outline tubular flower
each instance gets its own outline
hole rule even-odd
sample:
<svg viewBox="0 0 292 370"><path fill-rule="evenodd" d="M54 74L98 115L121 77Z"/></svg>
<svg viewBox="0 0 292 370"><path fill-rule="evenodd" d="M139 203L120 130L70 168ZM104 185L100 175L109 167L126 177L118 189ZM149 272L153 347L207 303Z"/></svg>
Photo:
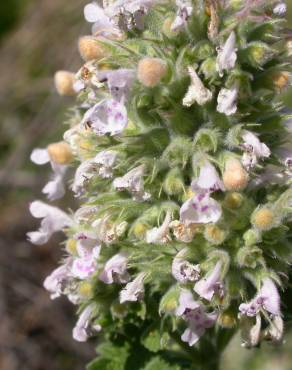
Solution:
<svg viewBox="0 0 292 370"><path fill-rule="evenodd" d="M188 71L191 79L191 84L183 100L183 105L187 107L189 107L195 103L200 104L198 105L203 105L212 100L212 92L205 87L193 67L188 67Z"/></svg>
<svg viewBox="0 0 292 370"><path fill-rule="evenodd" d="M234 69L237 58L236 37L235 33L231 32L224 45L218 49L218 54L217 59L216 68L220 76L222 77L224 73L224 71L228 71Z"/></svg>

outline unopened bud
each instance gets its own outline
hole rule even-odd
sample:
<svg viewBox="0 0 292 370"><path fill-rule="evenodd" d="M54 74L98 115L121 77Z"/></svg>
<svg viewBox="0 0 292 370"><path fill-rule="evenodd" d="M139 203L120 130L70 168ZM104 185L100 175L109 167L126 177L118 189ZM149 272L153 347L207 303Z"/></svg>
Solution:
<svg viewBox="0 0 292 370"><path fill-rule="evenodd" d="M273 54L273 52L269 47L267 44L260 42L252 42L246 50L248 60L250 61L253 66L258 67L262 66L263 65L269 61Z"/></svg>
<svg viewBox="0 0 292 370"><path fill-rule="evenodd" d="M215 225L208 225L205 227L204 236L208 242L209 241L211 244L218 245L223 243L226 237L226 232L217 226Z"/></svg>
<svg viewBox="0 0 292 370"><path fill-rule="evenodd" d="M243 240L244 240L246 246L249 247L250 247L260 242L261 240L260 234L257 230L253 229L249 229L251 230L246 231L243 236Z"/></svg>
<svg viewBox="0 0 292 370"><path fill-rule="evenodd" d="M259 230L264 231L269 230L274 227L275 221L275 216L274 211L268 208L264 207L262 209L256 210L252 216L252 224Z"/></svg>
<svg viewBox="0 0 292 370"><path fill-rule="evenodd" d="M62 96L71 96L76 94L76 93L73 87L75 79L75 77L73 73L66 71L58 71L55 73L54 80L55 86L58 93Z"/></svg>
<svg viewBox="0 0 292 370"><path fill-rule="evenodd" d="M235 327L237 323L237 319L235 315L231 311L229 312L226 311L226 312L221 313L218 318L218 324L222 327L228 329Z"/></svg>
<svg viewBox="0 0 292 370"><path fill-rule="evenodd" d="M66 250L69 254L73 255L77 255L77 241L74 239L68 239L66 245Z"/></svg>
<svg viewBox="0 0 292 370"><path fill-rule="evenodd" d="M164 34L166 36L171 39L172 38L176 37L178 35L179 31L174 31L172 28L172 26L174 19L173 17L168 17L164 22L162 27L162 31Z"/></svg>
<svg viewBox="0 0 292 370"><path fill-rule="evenodd" d="M229 159L226 164L225 171L223 174L223 181L226 189L230 191L234 190L237 191L245 189L248 183L248 174L244 169L240 161L236 159Z"/></svg>
<svg viewBox="0 0 292 370"><path fill-rule="evenodd" d="M167 65L162 59L156 58L144 58L139 62L138 67L138 79L141 83L147 87L154 87L158 85L163 77L165 77L165 76L167 72Z"/></svg>
<svg viewBox="0 0 292 370"><path fill-rule="evenodd" d="M93 289L92 284L86 281L84 281L79 284L78 291L81 297L89 299L92 295L93 293Z"/></svg>
<svg viewBox="0 0 292 370"><path fill-rule="evenodd" d="M84 61L99 60L100 60L105 57L108 56L108 51L106 47L102 41L98 37L90 36L82 36L84 37L80 37L78 47L79 45L79 50L80 54Z"/></svg>
<svg viewBox="0 0 292 370"><path fill-rule="evenodd" d="M214 57L209 57L203 61L200 68L200 73L201 71L204 75L206 79L210 79L218 75L218 73L216 69L216 58Z"/></svg>
<svg viewBox="0 0 292 370"><path fill-rule="evenodd" d="M290 75L288 72L284 71L281 72L279 72L273 75L272 79L275 87L276 87L277 90L281 91L289 86Z"/></svg>
<svg viewBox="0 0 292 370"><path fill-rule="evenodd" d="M71 149L69 145L65 142L57 142L59 143L54 143L50 144L47 148L49 155L52 161L58 164L63 165L69 164L72 161L73 157Z"/></svg>
<svg viewBox="0 0 292 370"><path fill-rule="evenodd" d="M234 192L227 194L224 200L224 206L227 208L233 209L237 209L241 207L243 203L244 198L243 197L240 193Z"/></svg>
<svg viewBox="0 0 292 370"><path fill-rule="evenodd" d="M130 231L130 234L134 235L137 239L142 240L145 238L146 233L150 228L150 227L147 223L140 221L136 221L138 222L135 222Z"/></svg>
<svg viewBox="0 0 292 370"><path fill-rule="evenodd" d="M173 168L175 169L170 170L165 179L163 184L163 188L167 195L177 195L183 192L184 187L184 183L182 174L181 171L177 168Z"/></svg>

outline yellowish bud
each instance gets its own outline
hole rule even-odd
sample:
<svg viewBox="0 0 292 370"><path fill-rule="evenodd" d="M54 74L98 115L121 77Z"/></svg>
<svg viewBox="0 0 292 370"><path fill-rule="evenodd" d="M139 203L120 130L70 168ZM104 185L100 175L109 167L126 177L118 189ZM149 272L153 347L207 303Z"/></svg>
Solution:
<svg viewBox="0 0 292 370"><path fill-rule="evenodd" d="M232 328L236 326L237 322L237 320L234 314L230 312L224 312L220 314L218 318L218 323L221 327L226 328Z"/></svg>
<svg viewBox="0 0 292 370"><path fill-rule="evenodd" d="M209 241L212 244L218 245L223 243L225 239L226 235L226 232L217 226L215 225L208 225L205 227L204 236L208 242Z"/></svg>
<svg viewBox="0 0 292 370"><path fill-rule="evenodd" d="M252 222L255 227L260 230L267 230L271 229L274 225L275 219L275 215L273 211L271 209L267 208L262 208L255 212L252 217Z"/></svg>
<svg viewBox="0 0 292 370"><path fill-rule="evenodd" d="M224 200L224 205L228 208L232 209L236 209L241 207L243 203L243 197L240 193L234 192L227 194Z"/></svg>
<svg viewBox="0 0 292 370"><path fill-rule="evenodd" d="M62 96L71 96L76 94L76 93L73 87L75 77L73 73L66 71L58 71L55 73L54 80L55 86L58 93Z"/></svg>
<svg viewBox="0 0 292 370"><path fill-rule="evenodd" d="M74 239L68 239L67 243L66 244L66 250L69 254L73 255L77 255L77 241Z"/></svg>
<svg viewBox="0 0 292 370"><path fill-rule="evenodd" d="M93 291L92 286L93 285L86 281L80 282L78 290L80 295L84 298L90 298L92 295Z"/></svg>
<svg viewBox="0 0 292 370"><path fill-rule="evenodd" d="M90 36L84 36L79 38L79 43L78 45L80 54L84 61L99 60L100 60L105 57L108 56L108 51L105 46L102 42L98 37Z"/></svg>
<svg viewBox="0 0 292 370"><path fill-rule="evenodd" d="M73 157L71 149L69 145L65 142L59 142L57 143L53 143L48 146L47 149L50 157L53 162L63 165L68 164L72 161Z"/></svg>
<svg viewBox="0 0 292 370"><path fill-rule="evenodd" d="M232 191L233 190L237 191L245 189L248 183L248 174L244 169L240 161L236 159L229 159L226 164L225 172L223 174L223 180L226 190Z"/></svg>
<svg viewBox="0 0 292 370"><path fill-rule="evenodd" d="M276 89L281 90L285 89L288 86L290 78L290 74L288 72L284 71L280 72L279 72L273 75L272 80L273 78L273 82L276 88Z"/></svg>
<svg viewBox="0 0 292 370"><path fill-rule="evenodd" d="M171 29L172 23L173 25L174 18L170 17L168 17L164 22L162 27L162 31L168 38L172 38L177 36L179 32L180 31L175 31Z"/></svg>
<svg viewBox="0 0 292 370"><path fill-rule="evenodd" d="M136 238L141 239L143 239L145 237L146 233L149 229L149 227L146 223L140 222L136 222L133 226L132 231Z"/></svg>
<svg viewBox="0 0 292 370"><path fill-rule="evenodd" d="M139 62L138 67L138 79L141 83L147 87L154 87L159 84L162 78L166 75L167 71L167 66L165 62L161 59L157 58L144 58Z"/></svg>

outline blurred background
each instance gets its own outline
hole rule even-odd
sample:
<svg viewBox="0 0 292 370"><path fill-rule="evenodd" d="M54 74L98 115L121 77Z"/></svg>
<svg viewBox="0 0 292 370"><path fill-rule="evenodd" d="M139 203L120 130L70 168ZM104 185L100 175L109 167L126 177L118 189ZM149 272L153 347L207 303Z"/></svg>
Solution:
<svg viewBox="0 0 292 370"><path fill-rule="evenodd" d="M38 197L43 198L41 191L49 174L49 166L37 167L30 163L29 156L34 147L41 147L50 142L59 140L64 129L63 122L66 115L66 109L72 104L72 100L58 97L54 89L52 76L56 70L61 69L76 71L81 64L76 45L78 37L89 32L89 27L83 19L83 6L89 1L85 0L0 0L0 203L0 370L84 370L86 364L94 355L94 345L90 343L78 344L72 340L71 333L75 320L74 307L64 299L50 301L49 296L42 286L44 278L56 267L61 255L58 237L52 238L48 245L39 247L30 245L25 239L26 232L37 227L38 223L28 213L28 203ZM276 348L266 347L249 351L240 348L240 339L236 337L224 355L222 370L292 370L292 333L287 332L286 343L283 347ZM288 0L289 10L289 22L292 27L292 0ZM285 98L288 105L292 108L292 96L289 92ZM69 203L66 199L62 201L66 209Z"/></svg>

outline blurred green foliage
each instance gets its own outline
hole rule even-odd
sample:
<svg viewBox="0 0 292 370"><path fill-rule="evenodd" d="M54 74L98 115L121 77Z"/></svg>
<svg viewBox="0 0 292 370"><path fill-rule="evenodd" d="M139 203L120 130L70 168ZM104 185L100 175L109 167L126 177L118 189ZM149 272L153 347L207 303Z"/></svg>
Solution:
<svg viewBox="0 0 292 370"><path fill-rule="evenodd" d="M2 39L6 32L7 32L11 29L16 25L18 20L21 16L21 14L24 8L27 4L29 0L3 0L1 1L0 2L0 41L2 41Z"/></svg>

